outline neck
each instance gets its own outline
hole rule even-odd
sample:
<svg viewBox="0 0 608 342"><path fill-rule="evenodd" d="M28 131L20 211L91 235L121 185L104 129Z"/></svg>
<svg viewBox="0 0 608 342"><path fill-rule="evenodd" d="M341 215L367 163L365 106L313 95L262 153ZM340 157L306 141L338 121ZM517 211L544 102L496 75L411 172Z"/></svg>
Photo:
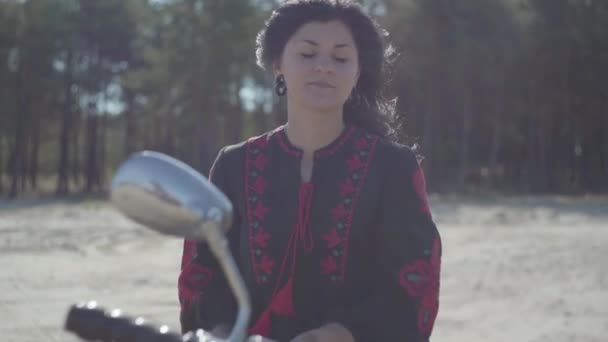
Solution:
<svg viewBox="0 0 608 342"><path fill-rule="evenodd" d="M342 110L334 113L320 113L296 109L288 108L288 121L286 127L286 133L291 143L301 149L302 149L305 155L311 155L317 150L328 145L338 137L342 132L345 126L342 117Z"/></svg>

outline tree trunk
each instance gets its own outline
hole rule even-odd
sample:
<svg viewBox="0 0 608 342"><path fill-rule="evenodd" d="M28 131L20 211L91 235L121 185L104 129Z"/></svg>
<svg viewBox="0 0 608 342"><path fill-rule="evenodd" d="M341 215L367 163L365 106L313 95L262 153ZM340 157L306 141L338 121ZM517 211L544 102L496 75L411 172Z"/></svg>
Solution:
<svg viewBox="0 0 608 342"><path fill-rule="evenodd" d="M527 131L527 137L526 142L527 150L527 187L529 191L535 191L536 187L538 170L537 141L536 133L538 129L537 124L536 113L532 112L529 116L527 123L528 124Z"/></svg>
<svg viewBox="0 0 608 342"><path fill-rule="evenodd" d="M72 175L72 179L76 187L79 187L81 182L80 149L79 140L79 134L81 123L81 114L76 108L72 115L72 129L70 134L71 146L71 162L71 166L70 171ZM70 165L70 163L67 164Z"/></svg>
<svg viewBox="0 0 608 342"><path fill-rule="evenodd" d="M439 148L439 144L433 143L441 139L436 135L441 134L441 126L438 125L445 104L443 96L448 94L445 82L449 73L445 61L451 62L446 55L449 36L448 5L446 1L439 0L429 2L432 7L430 11L431 15L429 25L431 33L429 52L428 58L430 62L425 71L429 81L426 85L425 104L425 113L423 133L423 143L422 150L425 163L425 171L429 175L427 184L431 188L434 183L442 186L441 181L445 179L442 174L443 168L441 165L446 156L444 151Z"/></svg>
<svg viewBox="0 0 608 342"><path fill-rule="evenodd" d="M167 154L171 155L175 154L177 149L176 146L176 131L174 126L170 125L165 125L165 129L164 148Z"/></svg>
<svg viewBox="0 0 608 342"><path fill-rule="evenodd" d="M608 36L605 35L605 29L606 25L602 24L603 30L595 30L592 36L592 44L588 56L591 61L586 65L590 76L587 94L594 97L592 110L596 117L591 125L597 129L597 141L592 142L601 146L599 149L595 146L590 146L596 154L597 161L593 168L595 181L595 185L593 191L603 192L608 191L608 105L606 85L605 77L608 72L608 64L605 57L608 52ZM591 26L597 28L602 21L599 13L602 13L601 2L596 1L592 3L588 10L591 17ZM603 1L604 13L604 24L607 17L605 10L608 8Z"/></svg>
<svg viewBox="0 0 608 342"><path fill-rule="evenodd" d="M571 152L573 156L572 163L572 169L573 189L579 191L584 187L585 180L583 160L585 151L584 148L584 138L586 134L585 129L584 121L582 117L585 110L584 106L586 99L580 95L583 95L579 89L580 79L572 76L578 74L580 65L585 65L581 54L576 52L574 44L570 44L570 62L568 66L569 70L569 74L573 78L569 82L569 93L573 95L570 97L571 110L570 114L572 126L572 141Z"/></svg>
<svg viewBox="0 0 608 342"><path fill-rule="evenodd" d="M151 146L156 150L162 150L162 133L163 119L161 114L160 113L156 113L155 117L154 115L154 120L151 141L152 141Z"/></svg>
<svg viewBox="0 0 608 342"><path fill-rule="evenodd" d="M604 190L608 190L608 115L604 115L603 136L603 175L602 177ZM604 113L608 113L608 103L605 99L605 105L603 109L599 109Z"/></svg>
<svg viewBox="0 0 608 342"><path fill-rule="evenodd" d="M548 140L548 130L541 120L541 123L538 127L538 133L537 131L538 139L538 149L537 153L538 159L538 166L537 171L536 180L538 187L538 191L543 193L549 191L549 179L548 156L550 143L549 145Z"/></svg>
<svg viewBox="0 0 608 342"><path fill-rule="evenodd" d="M218 138L217 129L218 131L218 123L216 114L218 111L218 97L209 95L201 101L201 107L206 106L209 108L208 115L198 121L198 129L197 136L199 140L198 143L199 148L196 152L198 157L194 159L197 167L202 174L207 175L217 152Z"/></svg>
<svg viewBox="0 0 608 342"><path fill-rule="evenodd" d="M13 147L10 158L9 171L11 179L11 183L9 193L9 198L16 198L19 192L19 188L24 189L22 179L25 180L23 169L25 168L26 156L26 133L27 111L23 84L22 80L23 76L22 64L16 76L16 84L15 88L16 98L16 108L14 113L15 117L15 131Z"/></svg>
<svg viewBox="0 0 608 342"><path fill-rule="evenodd" d="M214 116L210 115L206 122L201 122L199 125L199 134L196 135L199 137L199 146L198 153L199 157L197 161L199 172L207 176L215 156L217 149L217 136L215 120L212 120L215 122L208 122Z"/></svg>
<svg viewBox="0 0 608 342"><path fill-rule="evenodd" d="M28 163L28 158L29 142L28 137L27 122L25 125L23 139L22 144L22 156L19 162L19 174L20 172L19 180L20 192L22 193L26 191L27 185Z"/></svg>
<svg viewBox="0 0 608 342"><path fill-rule="evenodd" d="M4 191L4 142L4 136L0 136L0 194L1 196Z"/></svg>
<svg viewBox="0 0 608 342"><path fill-rule="evenodd" d="M460 152L460 165L459 169L458 182L461 187L465 185L466 177L468 173L469 163L469 145L471 129L471 90L469 85L464 92L463 105L462 130Z"/></svg>
<svg viewBox="0 0 608 342"><path fill-rule="evenodd" d="M105 176L106 172L105 170L107 158L107 145L106 147L107 139L108 121L108 117L107 113L103 113L100 118L101 122L101 132L98 137L99 137L99 158L97 166L97 172L95 181L98 189L102 189L105 183Z"/></svg>
<svg viewBox="0 0 608 342"><path fill-rule="evenodd" d="M252 113L253 117L254 124L255 130L255 134L260 134L268 129L268 127L267 120L268 116L264 111L262 106L261 106Z"/></svg>
<svg viewBox="0 0 608 342"><path fill-rule="evenodd" d="M568 123L569 143L567 151L569 158L569 163L568 168L569 172L570 190L579 189L581 181L579 165L582 151L580 135L580 121L579 116L581 108L581 101L578 94L575 76L580 62L580 58L571 44L568 56L568 69L569 67L567 86L568 87L565 91L568 95L565 99L568 112L567 114L568 118L567 123Z"/></svg>
<svg viewBox="0 0 608 342"><path fill-rule="evenodd" d="M91 113L87 113L87 119L86 152L85 158L86 162L86 181L85 192L92 193L97 183L98 173L97 166L98 168L97 161L98 156L97 153L98 149L97 145L98 141L97 136L97 116Z"/></svg>
<svg viewBox="0 0 608 342"><path fill-rule="evenodd" d="M66 70L64 88L64 100L61 119L61 129L59 139L59 160L57 166L57 172L58 176L56 188L56 196L66 196L69 192L69 140L71 135L75 133L72 132L73 102L71 89L73 81L72 78L72 67L73 53L69 49L66 64Z"/></svg>
<svg viewBox="0 0 608 342"><path fill-rule="evenodd" d="M134 116L131 109L129 108L124 112L125 118L125 142L123 155L126 157L132 154L135 150L135 131Z"/></svg>
<svg viewBox="0 0 608 342"><path fill-rule="evenodd" d="M127 107L124 113L125 119L125 135L124 156L127 157L135 152L136 133L135 116L133 112L134 108L133 94L130 89L125 89L125 96L127 104Z"/></svg>
<svg viewBox="0 0 608 342"><path fill-rule="evenodd" d="M15 121L15 129L13 145L11 150L8 165L8 171L10 178L9 198L15 198L18 194L18 186L20 178L19 167L24 156L24 151L23 147L25 132L25 119L24 114L26 114L25 107L23 83L24 51L22 41L23 33L26 25L25 20L25 13L22 6L19 6L19 11L17 17L17 26L15 38L15 43L18 53L18 62L17 71L15 77L15 109L14 113Z"/></svg>
<svg viewBox="0 0 608 342"><path fill-rule="evenodd" d="M497 181L498 171L498 156L502 146L503 130L502 120L503 110L503 100L502 95L498 95L495 104L494 112L493 129L491 151L490 149L489 167L490 185L495 186Z"/></svg>
<svg viewBox="0 0 608 342"><path fill-rule="evenodd" d="M556 133L557 145L558 149L555 154L557 163L554 172L558 173L558 184L562 187L559 190L571 191L574 181L574 162L575 158L573 142L574 130L573 115L575 112L574 100L575 96L574 91L575 87L573 78L572 67L573 63L575 63L573 49L569 48L567 55L567 63L570 70L567 74L567 76L563 82L562 90L564 95L561 100L561 107L564 108L560 111L562 119L559 122L559 129Z"/></svg>
<svg viewBox="0 0 608 342"><path fill-rule="evenodd" d="M153 131L156 120L156 113L152 112L148 115L146 120L142 121L142 127L141 131L143 135L141 136L144 149L149 149L153 148Z"/></svg>
<svg viewBox="0 0 608 342"><path fill-rule="evenodd" d="M40 140L40 118L37 114L32 121L32 128L30 138L31 143L28 167L28 172L30 185L33 190L37 190L38 168L38 160Z"/></svg>
<svg viewBox="0 0 608 342"><path fill-rule="evenodd" d="M236 143L242 139L243 123L243 110L238 92L235 92L236 96L236 105L229 107L228 126L226 130L228 132L228 141L231 143Z"/></svg>
<svg viewBox="0 0 608 342"><path fill-rule="evenodd" d="M422 149L425 162L425 171L432 179L434 178L433 159L432 153L433 149L433 139L432 135L434 134L434 116L435 106L434 95L435 87L431 84L432 80L427 83L427 89L424 103L425 107L423 134L423 144Z"/></svg>

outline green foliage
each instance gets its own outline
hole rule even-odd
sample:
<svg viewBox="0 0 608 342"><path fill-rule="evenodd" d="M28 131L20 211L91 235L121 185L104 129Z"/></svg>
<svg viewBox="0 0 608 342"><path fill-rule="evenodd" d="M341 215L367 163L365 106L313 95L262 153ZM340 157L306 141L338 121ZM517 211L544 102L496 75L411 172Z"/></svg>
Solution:
<svg viewBox="0 0 608 342"><path fill-rule="evenodd" d="M143 149L154 149L175 155L205 172L219 147L271 128L284 114L272 92L272 78L255 65L254 37L278 0L47 0L0 1L0 172L6 189L10 160L22 154L19 175L39 173L54 177L57 169L69 170L69 184L74 184L92 168L110 171L127 153ZM515 191L606 192L608 187L608 2L600 0L362 0L362 4L390 33L389 38L399 53L392 85L407 134L420 145L431 190L452 189L455 185Z"/></svg>

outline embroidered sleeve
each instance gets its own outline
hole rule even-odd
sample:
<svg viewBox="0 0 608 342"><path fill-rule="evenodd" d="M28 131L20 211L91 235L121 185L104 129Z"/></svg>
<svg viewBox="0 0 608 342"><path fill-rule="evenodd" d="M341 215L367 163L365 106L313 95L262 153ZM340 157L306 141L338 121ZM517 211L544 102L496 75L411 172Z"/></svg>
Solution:
<svg viewBox="0 0 608 342"><path fill-rule="evenodd" d="M376 265L373 276L374 288L371 295L348 308L342 308L329 317L347 327L354 335L356 341L428 341L431 334L438 309L441 250L441 238L433 221L427 199L424 175L413 153L407 149L400 159L387 166L389 175L383 187L383 193L380 205L380 223L377 228Z"/></svg>
<svg viewBox="0 0 608 342"><path fill-rule="evenodd" d="M181 329L183 333L200 328L211 329L219 324L230 324L236 315L236 303L230 291L225 277L216 259L208 247L206 243L189 240L184 240L183 250L181 262L181 269L178 280L178 295L181 309L180 314ZM226 187L226 171L224 149L218 155L209 173L209 180L228 195ZM228 237L230 242L233 247L236 240L236 229L231 229ZM235 227L239 218L235 218Z"/></svg>

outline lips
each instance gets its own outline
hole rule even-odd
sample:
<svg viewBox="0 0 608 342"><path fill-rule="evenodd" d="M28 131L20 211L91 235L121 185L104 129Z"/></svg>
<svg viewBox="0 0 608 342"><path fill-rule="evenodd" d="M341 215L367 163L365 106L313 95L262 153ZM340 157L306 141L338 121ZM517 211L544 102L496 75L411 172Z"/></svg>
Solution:
<svg viewBox="0 0 608 342"><path fill-rule="evenodd" d="M322 88L335 88L333 85L327 82L323 81L313 81L315 82L310 82L307 84L314 86Z"/></svg>

